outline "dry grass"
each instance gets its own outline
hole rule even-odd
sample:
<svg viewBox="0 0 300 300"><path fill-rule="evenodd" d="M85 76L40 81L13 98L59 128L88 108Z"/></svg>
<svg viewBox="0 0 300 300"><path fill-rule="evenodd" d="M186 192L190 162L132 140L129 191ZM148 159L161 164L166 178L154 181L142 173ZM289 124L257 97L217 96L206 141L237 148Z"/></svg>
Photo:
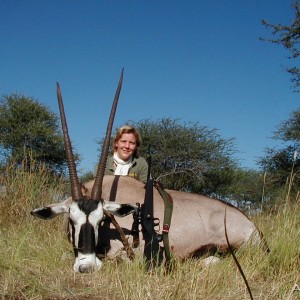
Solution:
<svg viewBox="0 0 300 300"><path fill-rule="evenodd" d="M245 285L231 257L224 258L219 264L204 268L200 266L199 261L192 260L181 263L176 261L176 267L173 273L166 275L163 269L159 268L150 273L145 272L142 258L138 258L132 263L112 261L105 261L101 271L90 274L74 274L72 270L74 259L71 247L68 243L62 228L62 218L46 221L33 218L30 214L32 208L51 202L50 190L60 191L60 184L50 183L46 171L42 170L38 173L19 172L7 179L8 192L0 198L0 207L1 211L0 222L0 295L1 299L159 299L235 299L240 300L249 298ZM300 299L300 291L292 292L294 285L300 286L300 211L299 202L292 204L274 214L256 216L255 221L264 233L271 250L270 254L265 254L259 249L246 248L238 252L237 255L245 273L252 291L254 299Z"/></svg>

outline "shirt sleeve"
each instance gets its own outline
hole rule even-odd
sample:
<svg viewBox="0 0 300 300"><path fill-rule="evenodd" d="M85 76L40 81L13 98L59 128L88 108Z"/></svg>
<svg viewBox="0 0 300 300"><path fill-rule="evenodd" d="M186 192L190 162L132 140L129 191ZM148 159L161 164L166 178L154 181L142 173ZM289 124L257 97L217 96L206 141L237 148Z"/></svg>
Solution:
<svg viewBox="0 0 300 300"><path fill-rule="evenodd" d="M148 165L145 159L143 158L141 158L140 161L140 169L139 176L138 180L143 182L145 183L147 182L148 170Z"/></svg>

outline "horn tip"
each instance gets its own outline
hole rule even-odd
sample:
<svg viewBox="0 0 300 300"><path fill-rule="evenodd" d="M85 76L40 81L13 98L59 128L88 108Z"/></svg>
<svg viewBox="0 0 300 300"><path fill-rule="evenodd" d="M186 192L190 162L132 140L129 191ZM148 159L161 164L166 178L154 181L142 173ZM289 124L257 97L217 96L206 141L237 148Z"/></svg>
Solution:
<svg viewBox="0 0 300 300"><path fill-rule="evenodd" d="M56 88L58 93L60 93L60 86L58 82L56 82Z"/></svg>

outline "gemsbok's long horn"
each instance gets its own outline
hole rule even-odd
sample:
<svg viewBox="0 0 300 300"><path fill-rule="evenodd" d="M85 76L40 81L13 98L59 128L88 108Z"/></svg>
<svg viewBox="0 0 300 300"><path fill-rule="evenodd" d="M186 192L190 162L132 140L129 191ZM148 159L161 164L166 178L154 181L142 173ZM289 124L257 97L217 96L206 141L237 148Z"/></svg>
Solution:
<svg viewBox="0 0 300 300"><path fill-rule="evenodd" d="M77 174L74 156L70 139L69 137L67 124L65 115L63 102L60 87L58 82L57 84L57 95L59 107L62 126L66 156L69 173L70 180L71 186L71 191L72 199L74 200L78 200L82 198L83 197L80 186Z"/></svg>
<svg viewBox="0 0 300 300"><path fill-rule="evenodd" d="M98 166L97 172L94 183L92 191L91 196L92 199L102 201L102 186L105 170L109 147L111 134L115 115L116 110L120 93L122 87L124 68L123 68L121 72L121 74L120 78L114 99L112 106L110 115L107 127L106 134L102 149L100 160Z"/></svg>

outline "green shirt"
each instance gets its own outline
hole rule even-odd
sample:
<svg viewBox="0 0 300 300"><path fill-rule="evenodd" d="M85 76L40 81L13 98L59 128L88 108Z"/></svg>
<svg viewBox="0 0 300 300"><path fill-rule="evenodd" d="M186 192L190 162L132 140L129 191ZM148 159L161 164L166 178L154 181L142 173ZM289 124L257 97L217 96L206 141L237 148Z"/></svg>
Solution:
<svg viewBox="0 0 300 300"><path fill-rule="evenodd" d="M147 181L148 169L148 165L146 161L143 157L139 157L133 159L131 167L129 168L128 175L126 176L130 176L142 182L146 183ZM116 167L114 163L114 161L113 156L110 156L107 161L105 172L105 175L114 175L114 174ZM94 175L96 174L98 165L95 165Z"/></svg>

